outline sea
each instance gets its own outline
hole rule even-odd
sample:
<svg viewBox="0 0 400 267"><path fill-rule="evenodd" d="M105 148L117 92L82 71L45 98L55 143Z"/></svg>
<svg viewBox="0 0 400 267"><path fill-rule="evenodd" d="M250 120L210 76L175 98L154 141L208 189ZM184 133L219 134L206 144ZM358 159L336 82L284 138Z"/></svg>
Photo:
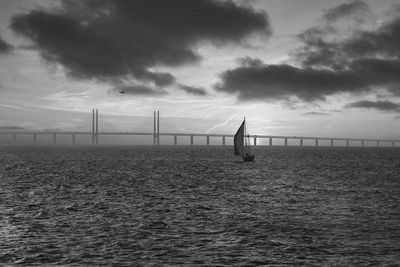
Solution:
<svg viewBox="0 0 400 267"><path fill-rule="evenodd" d="M290 147L256 147L254 162L243 162L241 158L233 156L233 147L212 146L12 146L2 145L0 151L0 265L11 266L259 266L400 266L400 148Z"/></svg>

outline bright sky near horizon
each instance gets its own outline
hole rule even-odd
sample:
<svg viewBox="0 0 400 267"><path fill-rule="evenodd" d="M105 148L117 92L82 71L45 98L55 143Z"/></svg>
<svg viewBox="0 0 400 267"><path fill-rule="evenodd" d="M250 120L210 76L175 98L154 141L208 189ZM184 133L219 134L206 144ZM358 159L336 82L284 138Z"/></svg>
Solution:
<svg viewBox="0 0 400 267"><path fill-rule="evenodd" d="M100 115L100 129L108 131L152 131L152 110L161 110L161 131L191 133L234 133L245 115L251 134L376 138L400 138L400 2L396 0L250 0L243 1L181 0L112 1L100 0L74 1L32 0L0 0L0 130L16 129L27 130L90 130L91 109L98 108Z"/></svg>

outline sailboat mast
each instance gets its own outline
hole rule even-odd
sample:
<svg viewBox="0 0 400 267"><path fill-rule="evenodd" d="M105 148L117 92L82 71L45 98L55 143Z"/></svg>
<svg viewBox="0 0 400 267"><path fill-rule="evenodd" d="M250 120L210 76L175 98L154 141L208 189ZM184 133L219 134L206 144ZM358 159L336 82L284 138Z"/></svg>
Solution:
<svg viewBox="0 0 400 267"><path fill-rule="evenodd" d="M244 138L243 142L244 140L243 145L243 151L245 151L247 145L246 142L246 117L244 117L243 120L243 140Z"/></svg>
<svg viewBox="0 0 400 267"><path fill-rule="evenodd" d="M244 118L244 147L243 151L246 151L247 154L247 144L246 133L246 129L245 116Z"/></svg>

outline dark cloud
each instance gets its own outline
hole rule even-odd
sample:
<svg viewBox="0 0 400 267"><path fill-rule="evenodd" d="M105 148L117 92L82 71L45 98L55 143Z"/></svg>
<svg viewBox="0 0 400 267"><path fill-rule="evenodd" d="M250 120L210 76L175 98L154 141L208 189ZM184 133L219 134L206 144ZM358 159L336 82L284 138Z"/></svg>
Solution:
<svg viewBox="0 0 400 267"><path fill-rule="evenodd" d="M344 108L356 108L373 109L383 111L391 111L400 112L400 104L389 101L374 101L362 100L364 101L359 101L347 104Z"/></svg>
<svg viewBox="0 0 400 267"><path fill-rule="evenodd" d="M304 44L297 52L295 56L299 64L295 66L286 64L276 65L265 64L259 59L244 58L239 60L240 66L226 71L220 74L221 82L214 87L218 90L235 94L242 100L261 99L286 99L293 97L309 102L317 100L324 100L328 96L339 93L351 93L355 94L370 92L376 88L384 89L395 95L400 95L400 17L384 24L373 30L359 30L355 34L340 40L331 37L337 33L337 28L328 26L311 28L299 35ZM362 1L355 1L327 11L323 17L327 20L336 20L339 15L348 16L357 11L368 12L368 8Z"/></svg>
<svg viewBox="0 0 400 267"><path fill-rule="evenodd" d="M262 67L264 64L262 60L257 58L252 58L248 56L245 57L236 59L238 60L237 61L242 67L246 67L253 68Z"/></svg>
<svg viewBox="0 0 400 267"><path fill-rule="evenodd" d="M322 21L319 25L310 28L298 35L299 39L305 44L296 52L296 57L304 67L324 67L328 66L335 69L340 69L345 67L348 57L345 52L345 43L349 41L356 42L357 36L362 35L362 27L367 21L371 21L373 16L367 4L359 0L349 2L327 10L322 17ZM348 44L349 48L352 44Z"/></svg>
<svg viewBox="0 0 400 267"><path fill-rule="evenodd" d="M318 112L305 112L307 113L303 113L303 115L310 116L329 116L329 115L328 113Z"/></svg>
<svg viewBox="0 0 400 267"><path fill-rule="evenodd" d="M207 95L207 91L202 87L196 87L184 85L179 85L179 88L187 93L200 96L205 96Z"/></svg>
<svg viewBox="0 0 400 267"><path fill-rule="evenodd" d="M304 67L322 67L336 69L346 69L354 60L371 58L374 59L399 59L400 55L400 13L398 17L388 21L374 30L354 30L349 38L341 38L337 32L338 28L331 24L327 24L324 26L320 26L309 29L299 35L300 40L304 42L304 46L299 49L296 56ZM352 4L354 4L362 1L357 1Z"/></svg>
<svg viewBox="0 0 400 267"><path fill-rule="evenodd" d="M10 52L13 48L13 46L9 44L0 37L0 54L4 54Z"/></svg>
<svg viewBox="0 0 400 267"><path fill-rule="evenodd" d="M342 4L336 7L326 10L323 15L323 19L329 22L334 22L343 18L344 17L353 16L357 16L358 14L360 18L363 18L365 13L369 12L369 8L367 4L364 2L359 0L355 0L350 2Z"/></svg>
<svg viewBox="0 0 400 267"><path fill-rule="evenodd" d="M355 60L351 63L349 67L353 73L360 75L369 85L374 86L374 85L383 86L393 93L400 94L400 91L397 89L400 84L400 59L389 60L385 60L373 58L367 58L365 59L361 59Z"/></svg>
<svg viewBox="0 0 400 267"><path fill-rule="evenodd" d="M165 90L161 89L156 89L149 87L141 85L133 85L131 86L121 86L111 89L110 93L117 94L130 94L146 96L151 96L164 95L168 93Z"/></svg>
<svg viewBox="0 0 400 267"><path fill-rule="evenodd" d="M267 15L262 12L239 6L232 1L192 0L150 0L142 1L120 0L92 0L80 1L62 0L62 9L52 11L34 10L28 13L14 16L11 22L11 28L16 32L32 40L43 57L50 62L61 63L73 77L89 79L94 78L104 79L131 78L145 82L152 82L157 86L166 86L174 83L174 78L172 74L155 72L149 69L159 66L179 66L197 61L201 58L196 51L195 46L202 42L210 42L219 45L230 42L241 42L249 35L256 32L267 35L271 32Z"/></svg>
<svg viewBox="0 0 400 267"><path fill-rule="evenodd" d="M346 59L338 50L338 44L325 40L319 35L325 34L327 29L323 30L319 29L310 29L299 35L300 39L305 45L298 49L295 56L300 62L302 66L307 67L323 67L328 66L333 69L342 69L344 63Z"/></svg>
<svg viewBox="0 0 400 267"><path fill-rule="evenodd" d="M263 99L283 99L294 96L306 101L324 100L327 95L343 92L359 92L365 90L367 83L363 77L356 75L350 71L335 71L323 69L298 68L288 65L258 65L260 66L248 67L244 66L223 72L220 76L223 82L218 84L214 87L218 90L237 94L240 100Z"/></svg>
<svg viewBox="0 0 400 267"><path fill-rule="evenodd" d="M353 38L344 42L339 44L340 52L341 52L352 58L363 57L382 57L386 58L399 57L400 55L400 17L399 17L389 22L388 22L374 31L364 31L359 33Z"/></svg>
<svg viewBox="0 0 400 267"><path fill-rule="evenodd" d="M17 126L0 126L0 130L10 131L15 130L24 130L25 128Z"/></svg>

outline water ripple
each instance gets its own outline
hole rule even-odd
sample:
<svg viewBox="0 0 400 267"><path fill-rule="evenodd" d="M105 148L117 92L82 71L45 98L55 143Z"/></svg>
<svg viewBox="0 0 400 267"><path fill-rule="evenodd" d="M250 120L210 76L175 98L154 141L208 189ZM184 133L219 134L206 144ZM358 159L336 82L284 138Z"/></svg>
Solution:
<svg viewBox="0 0 400 267"><path fill-rule="evenodd" d="M222 147L156 147L11 147L0 147L0 207L0 263L7 265L74 265L156 266L161 265L218 266L251 266L268 265L277 266L306 265L310 266L395 265L400 263L400 152L396 149L352 148L257 148L255 162L246 164L231 155L231 149Z"/></svg>

